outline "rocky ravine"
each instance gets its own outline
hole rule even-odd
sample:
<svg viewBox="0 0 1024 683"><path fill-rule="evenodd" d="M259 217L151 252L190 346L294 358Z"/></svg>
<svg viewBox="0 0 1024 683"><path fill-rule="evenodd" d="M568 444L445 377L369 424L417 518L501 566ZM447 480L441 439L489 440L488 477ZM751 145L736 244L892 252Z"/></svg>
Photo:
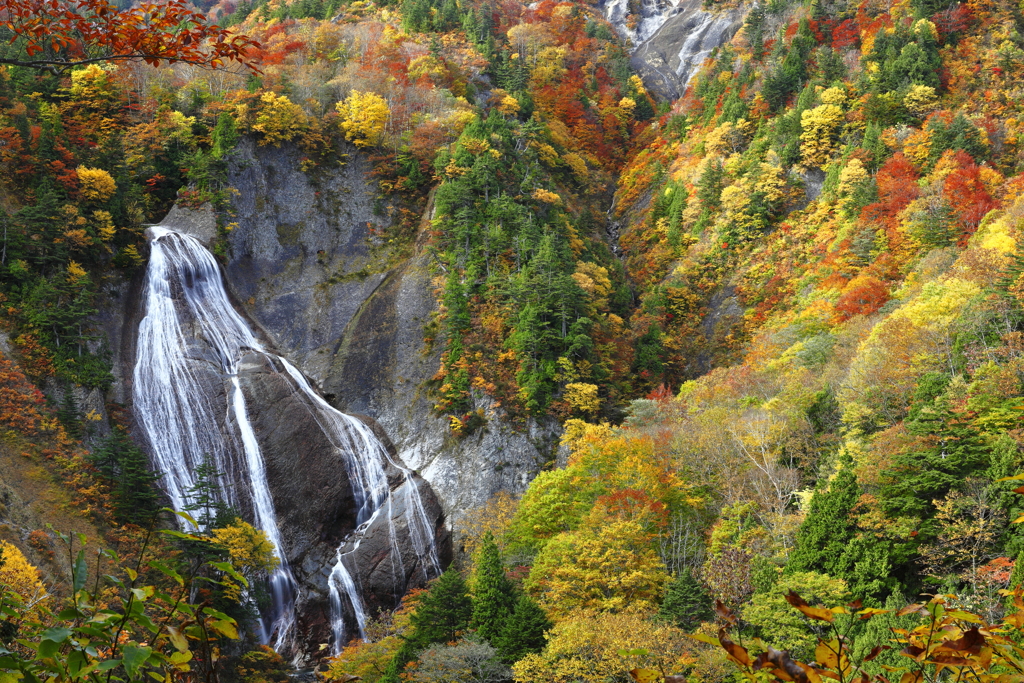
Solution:
<svg viewBox="0 0 1024 683"><path fill-rule="evenodd" d="M440 344L427 345L423 333L436 308L427 254L418 248L410 258L390 260L375 247L373 229L389 225L365 156L351 148L348 164L308 176L299 170L301 154L293 147L261 147L246 139L233 156L229 183L238 190L223 275L236 307L258 332L265 346L290 359L338 410L368 417L405 465L413 470L430 519L442 524L436 530L442 564L459 551L459 536L468 511L483 504L497 491L522 492L543 465L555 458L560 428L554 420L534 421L517 428L492 411L487 426L460 440L451 437L445 417L435 414L424 384L439 368ZM239 376L264 455L285 552L305 595L297 606L299 647L315 647L329 639L326 583L338 543L352 532L352 500L335 461L321 456L326 450L289 397L293 390L267 369L265 357L245 359ZM130 281L111 286L96 322L112 341L116 381L108 399L131 404L132 378L143 275L141 271ZM372 526L360 535L360 580L370 613L394 605L395 578L385 571L387 533ZM175 207L162 224L211 244L217 233L213 213ZM423 581L423 568L406 561L404 579L413 586ZM490 404L481 396L478 406L490 411Z"/></svg>
<svg viewBox="0 0 1024 683"><path fill-rule="evenodd" d="M742 25L746 12L744 5L728 9L704 10L702 0L604 0L601 6L606 17L624 38L629 39L633 46L632 63L650 90L662 99L676 99L683 94L690 80L713 50L731 40ZM633 22L628 21L631 14L634 18Z"/></svg>
<svg viewBox="0 0 1024 683"><path fill-rule="evenodd" d="M375 249L373 229L387 227L386 206L369 174L369 159L352 148L345 166L315 172L314 179L299 170L300 153L292 146L261 147L244 140L232 159L229 183L240 191L235 201L237 227L230 231L225 275L229 289L279 353L289 358L320 387L332 405L345 412L370 416L383 428L405 465L418 471L434 490L457 544L466 511L483 504L497 491L522 492L542 465L554 458L559 428L554 420L532 421L520 430L494 414L485 428L460 440L451 437L445 418L435 414L424 384L439 368L440 343L432 347L424 341L424 329L436 308L427 253L418 249L411 258L389 262L382 249ZM489 403L481 397L479 406L488 409Z"/></svg>

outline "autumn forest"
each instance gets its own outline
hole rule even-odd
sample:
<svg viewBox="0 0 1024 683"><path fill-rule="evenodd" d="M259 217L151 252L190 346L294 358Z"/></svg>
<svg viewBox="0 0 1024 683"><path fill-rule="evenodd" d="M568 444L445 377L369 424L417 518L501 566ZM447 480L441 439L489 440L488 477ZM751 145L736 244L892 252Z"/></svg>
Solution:
<svg viewBox="0 0 1024 683"><path fill-rule="evenodd" d="M869 683L1012 682L1024 674L1024 350L1024 5L1014 0L703 0L706 16L739 13L739 29L708 54L674 100L643 79L628 35L651 7L629 0L625 24L610 24L602 5L583 0L224 0L134 4L96 0L0 0L0 683L143 680L263 683L302 680L440 683L621 683L759 681ZM215 467L201 468L184 507L174 510L138 430L102 328L113 294L144 275L150 251L145 230L175 208L211 211L217 228L209 250L225 262L242 189L228 182L241 144L296 153L300 171L315 186L357 157L366 159L378 222L367 239L381 274L417 256L428 260L433 312L421 329L434 373L419 387L450 448L467 448L500 424L519 432L554 424L559 442L517 490L498 485L478 504L447 510L453 560L443 573L358 624L363 635L312 657L288 657L258 632L276 547L255 521L223 501Z"/></svg>

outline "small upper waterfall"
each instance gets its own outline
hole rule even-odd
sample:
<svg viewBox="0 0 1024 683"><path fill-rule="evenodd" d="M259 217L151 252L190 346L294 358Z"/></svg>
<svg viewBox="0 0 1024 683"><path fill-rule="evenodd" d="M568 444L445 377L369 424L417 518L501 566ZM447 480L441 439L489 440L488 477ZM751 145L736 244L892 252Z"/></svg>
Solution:
<svg viewBox="0 0 1024 683"><path fill-rule="evenodd" d="M362 637L366 614L358 579L360 570L351 562L368 527L375 523L386 524L394 585L404 591L405 568L398 544L399 533L405 533L425 576L440 574L434 530L425 511L417 482L411 471L395 460L367 423L332 408L289 361L265 350L246 322L230 305L215 258L196 239L158 226L150 228L151 252L144 288L145 317L140 322L133 384L134 412L150 444L154 467L163 474L162 484L176 510L188 505L188 493L196 484L196 469L207 461L221 473L221 501L248 513L254 526L265 532L282 563L270 579L272 606L261 615L261 639L280 649L293 638L298 585L289 564L268 480L264 457L239 378L240 363L246 354L259 354L293 388L291 399L303 405L328 441L349 483L356 506L355 530L338 548L327 582L330 596L333 648L338 652L353 635L345 627L347 613Z"/></svg>

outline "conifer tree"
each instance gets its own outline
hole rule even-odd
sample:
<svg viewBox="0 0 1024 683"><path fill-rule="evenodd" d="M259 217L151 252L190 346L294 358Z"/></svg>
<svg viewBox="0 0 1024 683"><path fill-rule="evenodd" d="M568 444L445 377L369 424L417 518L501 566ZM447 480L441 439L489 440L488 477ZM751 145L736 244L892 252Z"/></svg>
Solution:
<svg viewBox="0 0 1024 683"><path fill-rule="evenodd" d="M500 552L491 533L487 532L482 543L476 568L472 620L472 626L482 638L493 644L514 611L516 603L515 586L506 576Z"/></svg>
<svg viewBox="0 0 1024 683"><path fill-rule="evenodd" d="M161 475L151 472L145 453L132 442L125 430L115 427L110 436L90 455L90 459L97 468L101 476L108 481L112 489L112 499L115 518L120 522L147 526L159 510L159 499L155 484Z"/></svg>
<svg viewBox="0 0 1024 683"><path fill-rule="evenodd" d="M469 626L473 611L473 605L464 580L457 570L449 568L436 581L410 618L410 632L394 656L380 679L380 683L398 683L401 679L401 674L407 664L416 658L418 653L432 644L454 642Z"/></svg>
<svg viewBox="0 0 1024 683"><path fill-rule="evenodd" d="M525 594L520 596L514 607L514 611L493 643L498 650L502 660L511 664L531 653L538 653L546 646L545 632L554 626L537 602Z"/></svg>
<svg viewBox="0 0 1024 683"><path fill-rule="evenodd" d="M673 581L669 584L659 612L659 617L668 621L684 630L692 630L701 623L712 618L711 600L708 594L693 575L690 567L684 567L677 574Z"/></svg>
<svg viewBox="0 0 1024 683"><path fill-rule="evenodd" d="M785 569L786 573L816 571L835 576L841 576L840 565L843 554L856 532L851 512L858 500L860 493L851 462L847 461L830 485L828 490L816 492L811 500L809 512L797 534L796 547L790 557Z"/></svg>

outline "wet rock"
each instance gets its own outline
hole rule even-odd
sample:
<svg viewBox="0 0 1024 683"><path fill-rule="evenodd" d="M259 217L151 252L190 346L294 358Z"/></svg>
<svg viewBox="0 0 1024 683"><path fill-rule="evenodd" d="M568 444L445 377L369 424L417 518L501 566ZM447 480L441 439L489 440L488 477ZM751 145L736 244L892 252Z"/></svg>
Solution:
<svg viewBox="0 0 1024 683"><path fill-rule="evenodd" d="M231 231L225 276L230 290L272 345L314 380L330 403L344 412L369 415L385 430L404 465L418 471L431 486L443 510L448 528L457 539L466 511L483 504L497 491L522 492L542 466L555 458L560 430L555 420L512 422L484 396L475 397L476 405L489 415L487 426L458 440L450 434L446 417L435 414L427 383L437 371L443 340L428 341L425 331L436 311L429 254L418 246L408 258L382 256L375 230L387 225L365 155L352 149L344 168L317 171L314 179L299 171L300 154L293 148L256 147L251 142L242 147L232 166L229 183L238 189L236 227Z"/></svg>
<svg viewBox="0 0 1024 683"><path fill-rule="evenodd" d="M676 2L665 0L642 0L636 8L637 23L631 28L626 23L632 4L626 0L605 0L602 7L606 17L624 38L628 38L633 46L632 63L651 92L662 99L676 99L682 95L690 81L713 50L730 41L742 25L746 12L746 7L710 10L704 9L702 0L683 0Z"/></svg>

